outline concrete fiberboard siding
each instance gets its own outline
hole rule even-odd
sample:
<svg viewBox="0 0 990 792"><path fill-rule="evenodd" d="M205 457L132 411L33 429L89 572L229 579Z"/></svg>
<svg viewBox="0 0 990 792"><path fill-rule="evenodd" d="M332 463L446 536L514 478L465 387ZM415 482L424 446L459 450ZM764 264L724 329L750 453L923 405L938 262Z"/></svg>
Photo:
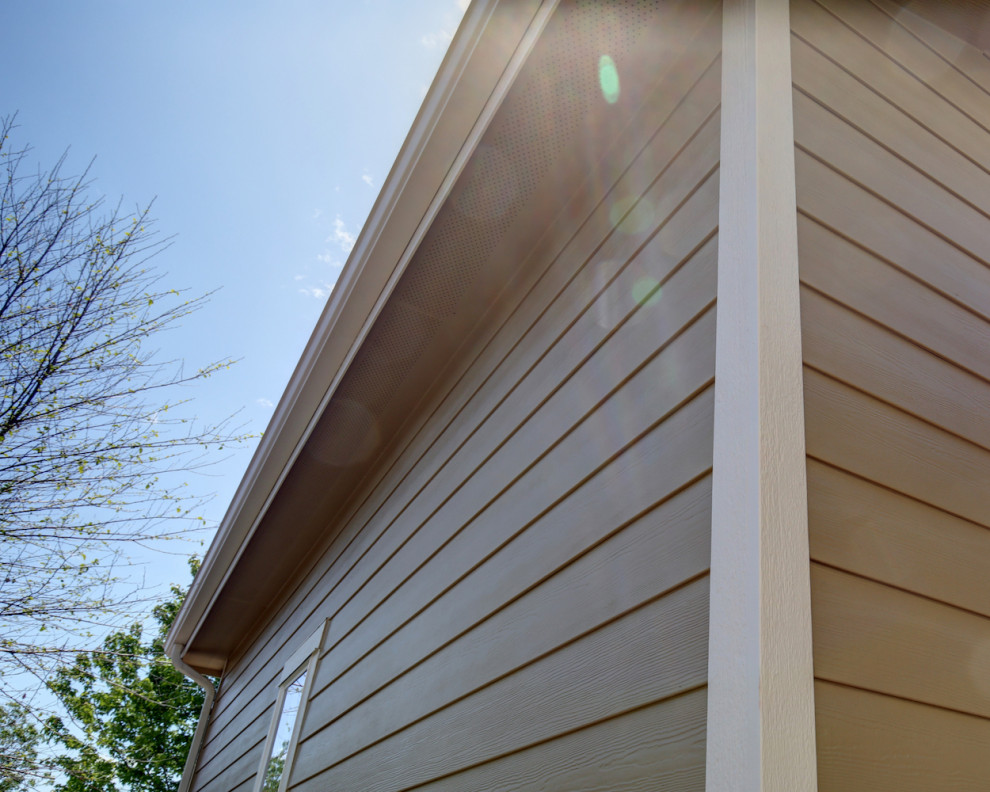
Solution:
<svg viewBox="0 0 990 792"><path fill-rule="evenodd" d="M718 183L719 9L712 3L700 37L685 42L622 140L592 170L595 179L610 178L608 193L575 195L550 230L560 250L532 260L529 286L512 290L496 313L506 319L449 381L430 417L357 504L335 543L226 677L197 776L197 790L228 790L250 782L270 720L275 677L293 646L318 620L333 616L293 774L293 788L399 788L414 778L449 785L464 771L480 778L502 777L506 788L538 778L585 779L593 788L686 789L703 787L704 721L716 237ZM524 730L506 721L513 695L531 710ZM587 741L619 752L604 764L589 762Z"/></svg>
<svg viewBox="0 0 990 792"><path fill-rule="evenodd" d="M511 392L518 375L539 362L543 351L521 344L522 336L494 332L509 312L496 305L506 315L490 324L497 339L483 338L473 344L482 358L475 363L467 357L457 386L426 421L430 425L410 431L414 438L382 464L381 487L393 487L389 493L372 492L359 498L339 537L309 580L302 580L278 614L247 647L244 655L231 662L214 716L212 732L201 766L207 764L220 746L228 745L236 727L245 723L242 713L269 681L275 678L295 639L304 638L322 598L332 595L346 602L360 586L361 577L351 572L372 546L394 541L400 531L385 529L399 519L407 522L409 505L421 501L424 489L449 458L430 452L435 444L458 450ZM579 223L576 218L587 217L616 180L618 190L640 195L717 109L718 50L698 48L685 55L674 50L661 80L673 96L681 96L697 81L693 94L709 98L708 102L685 103L672 116L670 96L655 92L644 105L635 122L617 144L623 158L610 157L608 170L592 171L593 187L575 194L564 211L578 228L577 237L568 241L566 224L556 232L553 226L523 269L547 300L573 277L573 260L558 256L565 243L573 250L594 249L610 228L609 211L597 211L589 222ZM530 324L551 320L533 311L512 320L524 336ZM674 206L667 195L657 208L666 211ZM545 205L535 201L533 211L548 217ZM553 271L544 277L539 265L551 261ZM636 168L626 168L642 147ZM475 414L471 421L458 416L465 410ZM673 174L668 174L661 186L669 189ZM712 198L711 185L704 192L706 201ZM681 186L670 195L685 195ZM535 298L526 305L540 304ZM550 183L550 191L561 197Z"/></svg>
<svg viewBox="0 0 990 792"><path fill-rule="evenodd" d="M990 559L990 355L990 71L982 54L888 3L798 0L792 4L794 99L801 278L819 777L821 791L981 789L990 785L986 753L990 724L990 606L986 583Z"/></svg>
<svg viewBox="0 0 990 792"><path fill-rule="evenodd" d="M654 216L613 232L603 220L622 194L611 196L591 221L606 234L596 255L583 246L563 252L574 276L553 300L519 308L545 317L527 331L523 345L538 356L487 420L430 483L443 497L417 530L377 572L365 591L375 596L359 609L360 593L339 613L342 635L322 660L295 766L294 789L355 788L380 791L433 782L467 788L495 776L505 787L565 783L590 789L639 789L703 787L703 710L697 703L705 684L714 316L714 230L717 205L717 116L667 168L648 196ZM604 767L591 762L580 748L591 728L621 753ZM650 278L661 289L658 300L629 298L643 281Z"/></svg>

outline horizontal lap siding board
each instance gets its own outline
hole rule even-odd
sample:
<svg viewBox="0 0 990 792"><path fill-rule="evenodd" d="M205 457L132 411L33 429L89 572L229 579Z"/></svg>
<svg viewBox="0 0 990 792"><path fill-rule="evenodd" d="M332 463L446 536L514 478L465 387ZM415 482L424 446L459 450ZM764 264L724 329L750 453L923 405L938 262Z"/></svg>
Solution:
<svg viewBox="0 0 990 792"><path fill-rule="evenodd" d="M814 563L812 567L812 586L815 593L813 615L818 642L815 663L818 678L986 718L990 717L990 650L985 617L956 608L948 608L941 602ZM883 664L875 662L878 657L895 657L897 662Z"/></svg>
<svg viewBox="0 0 990 792"><path fill-rule="evenodd" d="M488 567L501 567L505 582L501 589L490 584L491 600L482 601L470 594L471 578L494 575L485 566L464 580L464 591L452 589L453 596L420 615L423 622L440 621L449 606L452 620L479 618L531 579L516 580L539 561L521 554L573 529L589 535L588 527L572 528L575 523L607 515L601 524L603 534L622 527L622 532L575 563L576 570L566 567L516 603L510 604L404 675L393 680L395 662L390 654L403 652L416 635L397 634L394 646L383 644L384 658L370 657L328 688L323 700L313 699L314 714L334 715L334 698L351 699L349 685L361 682L370 674L379 673L377 684L387 684L363 704L312 737L312 745L302 744L299 755L300 774L307 766L309 752L316 764L360 750L363 733L379 738L487 684L489 680L509 672L582 635L599 620L605 621L707 569L706 534L710 519L704 498L709 492L707 485L629 525L609 521L624 489L650 487L644 464L663 465L666 451L692 457L691 439L700 440L711 434L705 414L711 408L707 396L670 422L670 431L658 431L649 443L649 453L630 452L634 460L618 460L613 473L606 482L589 481L592 492L577 492L571 499L576 505L562 504L562 520L551 513L490 561ZM457 679L444 678L444 669L465 667ZM662 549L649 546L659 535L665 538ZM633 557L654 559L655 565L634 563ZM596 590L587 587L589 576L601 584ZM661 494L667 476L656 476ZM446 638L447 631L437 628L438 641ZM332 695L337 684L343 688L337 697ZM523 645L499 645L516 640ZM664 548L672 557L663 560ZM398 655L404 667L407 657ZM480 651L491 644L491 652Z"/></svg>
<svg viewBox="0 0 990 792"><path fill-rule="evenodd" d="M990 216L990 98L980 81L990 71L973 65L974 50L952 64L943 33L927 46L923 22L900 23L893 3L797 0L792 4L797 188L804 361L819 780L821 790L882 790L975 789L990 786L990 765L985 758L990 729L990 486Z"/></svg>
<svg viewBox="0 0 990 792"><path fill-rule="evenodd" d="M700 789L703 782L714 320L719 88L718 30L710 24L687 60L676 61L601 172L615 173L610 195L600 203L593 190L571 202L588 216L566 211L551 230L561 244L534 257L528 283L498 311L501 323L452 379L451 389L353 510L333 544L255 645L232 665L200 763L196 789L218 791L250 783L269 724L276 676L295 645L326 617L333 618L315 681L291 788L324 788L322 773L332 761L348 788L394 788L412 774L423 783L465 772L481 780L506 767L502 789L529 778L586 779L588 789ZM508 695L533 708L531 731L504 727ZM588 739L625 752L605 762L589 762ZM393 749L407 751L405 762L375 760ZM438 752L434 758L418 741L425 739ZM546 695L522 694L528 684ZM572 691L565 683L587 679Z"/></svg>
<svg viewBox="0 0 990 792"><path fill-rule="evenodd" d="M868 790L872 792L972 792L988 787L986 752L990 739L990 720L840 685L819 681L816 686L817 731L820 739L819 756L819 788L823 790Z"/></svg>
<svg viewBox="0 0 990 792"><path fill-rule="evenodd" d="M990 532L982 525L962 519L909 497L815 460L808 460L809 520L815 528L811 535L811 555L819 562L990 617L990 588L987 584L986 559L990 553Z"/></svg>
<svg viewBox="0 0 990 792"><path fill-rule="evenodd" d="M356 698L348 675L327 689L320 700L314 700L313 719L323 716L330 726L313 735L313 745L328 744L320 759L343 758L372 741L453 702L508 672L513 672L588 632L588 627L609 621L662 592L679 587L685 576L702 574L707 568L710 489L706 480L618 530L610 538L577 559L543 583L497 609L457 639L445 644L427 658L395 677L388 660L372 657L356 667L359 673L354 688L367 677L390 680L367 700L347 712L344 708ZM539 549L538 539L549 545L554 534L549 531L519 550ZM444 676L444 669L463 668L456 677ZM476 603L472 602L452 614L455 619ZM659 533L668 539L660 545L655 538ZM330 717L342 712L338 719L329 724ZM392 652L405 650L401 643ZM527 533L539 534L538 527Z"/></svg>
<svg viewBox="0 0 990 792"><path fill-rule="evenodd" d="M408 788L544 742L552 738L703 686L707 671L707 633L708 583L706 576L597 629L579 641L570 644L460 700L367 749L359 755L291 788L300 790L359 789L371 792ZM539 751L533 751L530 760L540 763Z"/></svg>
<svg viewBox="0 0 990 792"><path fill-rule="evenodd" d="M423 792L463 792L468 789L489 792L526 792L537 789L596 790L611 792L687 792L704 789L705 724L706 690L700 689L579 729L528 749L509 754L417 788Z"/></svg>
<svg viewBox="0 0 990 792"><path fill-rule="evenodd" d="M875 5L882 9L907 31L950 63L964 75L985 89L990 91L990 63L985 54L974 48L961 46L958 38L916 15L907 9L888 0L873 0Z"/></svg>

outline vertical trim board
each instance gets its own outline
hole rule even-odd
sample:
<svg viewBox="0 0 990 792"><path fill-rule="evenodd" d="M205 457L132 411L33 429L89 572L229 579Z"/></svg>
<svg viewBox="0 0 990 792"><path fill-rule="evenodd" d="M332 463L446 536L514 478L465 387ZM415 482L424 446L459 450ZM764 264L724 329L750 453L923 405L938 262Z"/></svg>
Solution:
<svg viewBox="0 0 990 792"><path fill-rule="evenodd" d="M789 9L786 0L728 0L724 3L720 212L716 362L708 720L706 786L708 790L811 792L817 788L803 405L791 87Z"/></svg>

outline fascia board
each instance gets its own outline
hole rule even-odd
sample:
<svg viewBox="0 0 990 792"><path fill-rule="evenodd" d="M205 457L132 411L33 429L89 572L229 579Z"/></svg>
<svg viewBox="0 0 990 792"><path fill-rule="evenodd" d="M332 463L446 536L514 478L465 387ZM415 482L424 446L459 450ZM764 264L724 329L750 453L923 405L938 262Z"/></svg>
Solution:
<svg viewBox="0 0 990 792"><path fill-rule="evenodd" d="M192 649L198 631L279 488L415 250L516 76L558 1L513 3L502 0L477 0L469 7L436 77L374 205L310 339L226 513L165 642L166 652L176 644ZM529 16L529 25L500 26L500 15ZM505 53L501 61L492 62L492 52Z"/></svg>

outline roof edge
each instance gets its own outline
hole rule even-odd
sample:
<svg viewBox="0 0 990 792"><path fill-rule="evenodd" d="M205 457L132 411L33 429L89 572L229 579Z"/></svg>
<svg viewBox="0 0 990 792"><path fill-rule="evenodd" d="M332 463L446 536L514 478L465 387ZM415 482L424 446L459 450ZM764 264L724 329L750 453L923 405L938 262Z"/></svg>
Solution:
<svg viewBox="0 0 990 792"><path fill-rule="evenodd" d="M474 0L465 15L338 280L241 481L164 644L166 653L180 646L183 656L190 650L204 620L339 383L512 83L559 0L530 0L530 22L512 40L500 41L503 63L492 64L489 51L479 54L479 44L494 37L505 37L512 28L498 25L497 12L519 14L525 8L505 0ZM212 673L225 665L227 658L206 658L191 650L198 666ZM468 94L452 104L458 89Z"/></svg>

